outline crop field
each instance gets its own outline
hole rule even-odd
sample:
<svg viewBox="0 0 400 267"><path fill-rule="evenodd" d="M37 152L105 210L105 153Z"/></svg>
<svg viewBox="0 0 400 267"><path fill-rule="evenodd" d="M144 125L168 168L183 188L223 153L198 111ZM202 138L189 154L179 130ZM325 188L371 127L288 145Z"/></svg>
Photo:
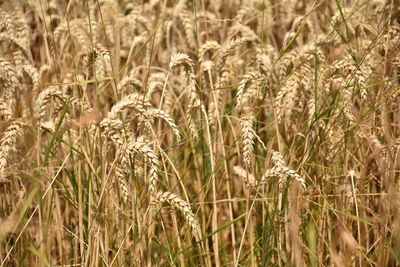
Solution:
<svg viewBox="0 0 400 267"><path fill-rule="evenodd" d="M369 266L400 266L400 2L395 0L52 0L0 0L0 266Z"/></svg>

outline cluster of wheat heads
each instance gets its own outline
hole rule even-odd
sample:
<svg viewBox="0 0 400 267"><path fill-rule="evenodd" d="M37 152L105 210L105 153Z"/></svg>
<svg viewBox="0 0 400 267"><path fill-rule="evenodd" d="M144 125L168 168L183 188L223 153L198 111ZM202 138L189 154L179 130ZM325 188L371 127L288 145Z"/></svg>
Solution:
<svg viewBox="0 0 400 267"><path fill-rule="evenodd" d="M278 266L394 266L400 264L400 173L400 86L400 4L394 0L338 1L253 0L249 1L121 0L32 0L20 1L2 0L0 7L0 266L46 265L55 266Z"/></svg>

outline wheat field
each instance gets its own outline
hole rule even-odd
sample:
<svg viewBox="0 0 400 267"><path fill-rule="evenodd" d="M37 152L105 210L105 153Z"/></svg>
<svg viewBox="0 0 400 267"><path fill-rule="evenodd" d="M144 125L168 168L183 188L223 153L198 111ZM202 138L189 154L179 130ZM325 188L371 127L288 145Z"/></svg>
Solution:
<svg viewBox="0 0 400 267"><path fill-rule="evenodd" d="M400 1L394 0L99 0L0 0L0 266L400 266Z"/></svg>

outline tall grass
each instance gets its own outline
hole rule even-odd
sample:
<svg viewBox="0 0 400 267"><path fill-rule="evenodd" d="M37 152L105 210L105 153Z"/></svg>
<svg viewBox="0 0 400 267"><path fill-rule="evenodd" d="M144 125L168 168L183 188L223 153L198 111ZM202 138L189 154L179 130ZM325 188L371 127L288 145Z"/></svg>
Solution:
<svg viewBox="0 0 400 267"><path fill-rule="evenodd" d="M396 1L354 0L296 1L292 0L210 1L47 0L2 1L0 7L0 266L352 266L400 266L400 173L399 82L400 58L400 4Z"/></svg>

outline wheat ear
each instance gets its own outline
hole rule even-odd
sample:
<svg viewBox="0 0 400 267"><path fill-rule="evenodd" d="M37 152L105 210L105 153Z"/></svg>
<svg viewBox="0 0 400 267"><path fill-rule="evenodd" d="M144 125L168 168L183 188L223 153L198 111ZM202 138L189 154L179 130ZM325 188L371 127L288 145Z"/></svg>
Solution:
<svg viewBox="0 0 400 267"><path fill-rule="evenodd" d="M9 159L12 154L16 148L17 140L22 137L24 128L27 125L21 120L15 120L9 125L3 134L3 135L0 141L0 179L3 179L5 175L5 169L9 163Z"/></svg>
<svg viewBox="0 0 400 267"><path fill-rule="evenodd" d="M190 205L185 201L178 196L170 192L160 192L162 191L156 193L153 201L161 203L167 202L182 212L184 216L186 221L188 222L192 229L193 234L196 235L198 231L198 223L196 218L191 209Z"/></svg>
<svg viewBox="0 0 400 267"><path fill-rule="evenodd" d="M123 148L124 152L124 153L131 154L139 153L146 157L149 163L150 163L149 180L149 190L153 195L156 191L156 190L158 182L158 176L159 166L160 164L157 156L151 148L144 142L140 140L132 140Z"/></svg>

